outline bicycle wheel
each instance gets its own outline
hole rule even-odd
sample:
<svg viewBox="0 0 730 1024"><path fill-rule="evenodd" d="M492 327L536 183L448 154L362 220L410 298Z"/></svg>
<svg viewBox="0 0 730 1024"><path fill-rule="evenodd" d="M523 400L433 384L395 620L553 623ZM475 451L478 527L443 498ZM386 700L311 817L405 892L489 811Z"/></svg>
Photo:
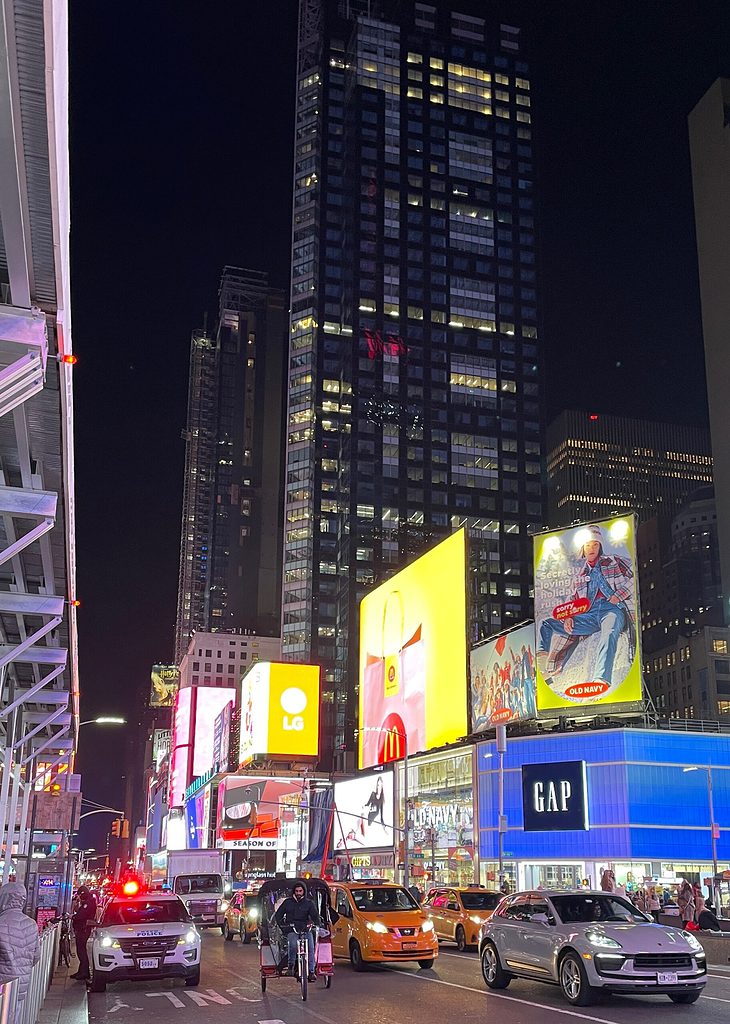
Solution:
<svg viewBox="0 0 730 1024"><path fill-rule="evenodd" d="M308 992L308 950L306 941L300 944L298 959L299 977L302 1001L306 1001Z"/></svg>

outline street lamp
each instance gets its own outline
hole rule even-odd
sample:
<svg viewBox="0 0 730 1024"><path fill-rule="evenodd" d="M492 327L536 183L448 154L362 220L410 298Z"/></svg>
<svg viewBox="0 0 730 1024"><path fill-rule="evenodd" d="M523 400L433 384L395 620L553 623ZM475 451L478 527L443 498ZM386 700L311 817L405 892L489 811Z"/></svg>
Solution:
<svg viewBox="0 0 730 1024"><path fill-rule="evenodd" d="M404 848L404 886L408 888L409 876L409 833L408 810L408 747L407 734L404 727L402 732L386 727L370 727L366 726L360 728L357 732L365 732L396 737L403 742L404 782L403 792L404 804L404 826L403 830Z"/></svg>
<svg viewBox="0 0 730 1024"><path fill-rule="evenodd" d="M122 725L126 724L126 718L115 716L98 716L97 718L83 721L79 723L79 727L90 724L107 725Z"/></svg>
<svg viewBox="0 0 730 1024"><path fill-rule="evenodd" d="M712 771L711 766L690 766L683 769L684 773L699 771L705 771L707 775L708 804L710 819L711 842L712 846L713 876L711 889L716 907L722 913L722 909L717 894L716 881L718 873L716 831L716 827L714 811Z"/></svg>

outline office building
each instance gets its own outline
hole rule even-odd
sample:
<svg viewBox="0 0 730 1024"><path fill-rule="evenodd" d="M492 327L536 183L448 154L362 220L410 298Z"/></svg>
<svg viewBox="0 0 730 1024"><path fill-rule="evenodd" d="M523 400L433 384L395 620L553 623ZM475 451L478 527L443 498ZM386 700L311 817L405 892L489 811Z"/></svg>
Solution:
<svg viewBox="0 0 730 1024"><path fill-rule="evenodd" d="M221 280L217 329L213 338L206 331L194 331L191 344L188 414L175 658L178 664L195 632L246 629L274 637L280 634L283 482L283 413L287 325L285 293L269 287L265 273L226 267Z"/></svg>
<svg viewBox="0 0 730 1024"><path fill-rule="evenodd" d="M548 514L551 528L634 510L642 521L655 515L672 516L696 488L711 484L713 480L709 433L704 427L669 424L567 409L549 425L547 432Z"/></svg>
<svg viewBox="0 0 730 1024"><path fill-rule="evenodd" d="M238 631L234 632L199 632L192 637L187 650L180 661L180 687L201 686L236 687L245 673L255 661L279 661L281 657L281 641L280 637L260 636L251 632Z"/></svg>
<svg viewBox="0 0 730 1024"><path fill-rule="evenodd" d="M730 404L728 400L728 382L730 378L730 346L728 342L728 326L730 322L730 116L730 79L717 79L689 116L689 131L706 370L719 529L720 559L723 584L725 621L730 623L730 444Z"/></svg>
<svg viewBox="0 0 730 1024"><path fill-rule="evenodd" d="M720 573L717 515L712 487L705 487L694 493L673 517L655 516L640 524L637 534L637 554L639 573L642 639L644 653L648 655L664 649L668 645L699 632L706 626L722 626L722 593Z"/></svg>
<svg viewBox="0 0 730 1024"><path fill-rule="evenodd" d="M519 28L422 2L301 0L297 69L282 633L284 658L322 664L326 753L353 746L359 602L365 591L458 526L469 528L474 640L530 616L531 531L542 526L540 359L538 332L532 90Z"/></svg>
<svg viewBox="0 0 730 1024"><path fill-rule="evenodd" d="M730 725L730 662L728 655L730 640L730 629L722 626L712 627L706 626L685 637L677 637L650 654L644 649L645 679L655 708L660 717L669 719L715 721Z"/></svg>

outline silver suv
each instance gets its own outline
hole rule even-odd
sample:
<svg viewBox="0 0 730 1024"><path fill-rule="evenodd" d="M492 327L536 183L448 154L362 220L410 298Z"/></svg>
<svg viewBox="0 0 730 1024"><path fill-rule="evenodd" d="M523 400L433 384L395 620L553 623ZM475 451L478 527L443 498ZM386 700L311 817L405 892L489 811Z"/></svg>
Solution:
<svg viewBox="0 0 730 1024"><path fill-rule="evenodd" d="M634 994L666 994L675 1003L694 1003L699 997L706 982L706 960L703 947L691 932L656 924L623 897L601 891L538 891L518 893L503 900L480 931L479 951L483 978L489 989L505 989L515 976L558 985L568 1003L582 1007L594 1003L602 992Z"/></svg>

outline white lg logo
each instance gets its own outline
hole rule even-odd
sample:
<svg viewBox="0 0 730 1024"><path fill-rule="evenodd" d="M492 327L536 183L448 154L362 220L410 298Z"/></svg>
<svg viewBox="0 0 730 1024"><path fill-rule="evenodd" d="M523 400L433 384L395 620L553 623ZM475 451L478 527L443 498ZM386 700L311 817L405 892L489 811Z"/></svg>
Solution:
<svg viewBox="0 0 730 1024"><path fill-rule="evenodd" d="M285 731L303 731L304 727L304 720L301 713L306 709L307 703L307 696L301 689L294 687L290 687L282 692L280 700L282 708L284 712L282 726Z"/></svg>

